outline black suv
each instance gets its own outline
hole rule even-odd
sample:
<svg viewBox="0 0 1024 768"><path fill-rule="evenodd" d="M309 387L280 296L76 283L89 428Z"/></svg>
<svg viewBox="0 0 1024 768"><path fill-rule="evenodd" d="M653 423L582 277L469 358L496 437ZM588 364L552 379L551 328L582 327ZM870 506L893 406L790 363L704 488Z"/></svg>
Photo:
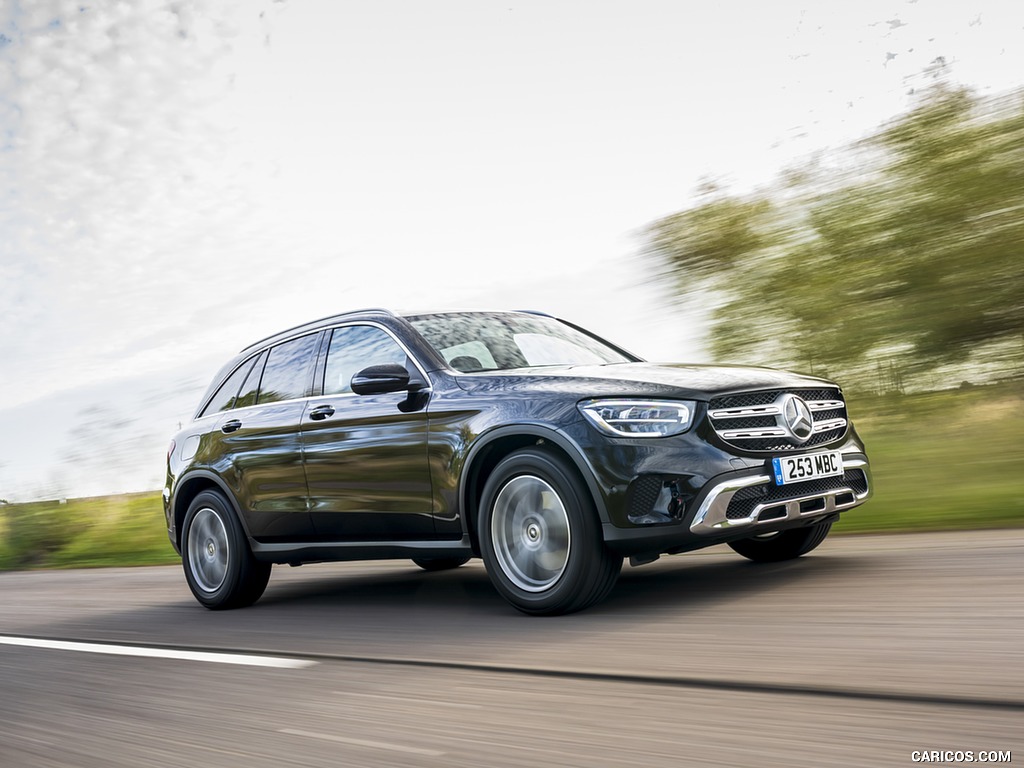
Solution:
<svg viewBox="0 0 1024 768"><path fill-rule="evenodd" d="M163 499L170 540L182 556L185 577L198 602L211 609L248 606L263 594L272 564L407 557L426 571L453 568L480 556L497 591L523 613L554 614L579 610L602 599L614 585L625 556L635 564L724 542L755 562L797 558L820 544L840 512L863 503L872 492L867 457L849 418L840 388L827 380L760 368L650 364L570 323L534 312L439 312L400 316L384 310L367 310L327 318L274 335L243 350L215 376L192 422L171 441Z"/></svg>

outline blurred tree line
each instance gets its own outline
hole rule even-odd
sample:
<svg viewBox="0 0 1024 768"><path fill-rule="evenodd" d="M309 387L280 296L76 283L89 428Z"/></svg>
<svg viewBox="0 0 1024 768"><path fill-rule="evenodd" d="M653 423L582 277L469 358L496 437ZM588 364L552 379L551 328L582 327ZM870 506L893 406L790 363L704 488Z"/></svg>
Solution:
<svg viewBox="0 0 1024 768"><path fill-rule="evenodd" d="M864 141L790 171L774 187L745 196L731 195L711 184L705 185L696 206L657 221L647 228L648 253L675 282L681 303L698 293L717 297L710 342L717 359L777 365L840 378L865 391L892 391L1021 376L1024 357L1024 93L982 100L966 90L939 84L921 96L915 108Z"/></svg>

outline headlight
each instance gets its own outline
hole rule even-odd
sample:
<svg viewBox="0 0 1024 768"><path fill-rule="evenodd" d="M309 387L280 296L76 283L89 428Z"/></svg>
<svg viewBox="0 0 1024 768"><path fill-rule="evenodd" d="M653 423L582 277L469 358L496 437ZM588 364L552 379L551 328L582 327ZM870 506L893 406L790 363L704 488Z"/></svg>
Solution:
<svg viewBox="0 0 1024 768"><path fill-rule="evenodd" d="M691 426L695 405L692 401L598 400L580 402L577 406L585 418L602 432L618 437L662 437L683 433Z"/></svg>

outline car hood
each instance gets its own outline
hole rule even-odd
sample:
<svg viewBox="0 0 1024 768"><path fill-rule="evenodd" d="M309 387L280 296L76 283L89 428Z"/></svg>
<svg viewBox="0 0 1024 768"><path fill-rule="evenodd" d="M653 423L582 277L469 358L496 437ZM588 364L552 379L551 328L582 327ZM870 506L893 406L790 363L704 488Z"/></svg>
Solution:
<svg viewBox="0 0 1024 768"><path fill-rule="evenodd" d="M483 372L457 375L459 386L468 391L495 389L534 389L541 391L573 392L581 396L663 396L697 400L706 400L722 394L747 391L810 387L835 384L824 379L768 368L721 365L698 365L638 362L600 365L550 366L517 369L498 372Z"/></svg>

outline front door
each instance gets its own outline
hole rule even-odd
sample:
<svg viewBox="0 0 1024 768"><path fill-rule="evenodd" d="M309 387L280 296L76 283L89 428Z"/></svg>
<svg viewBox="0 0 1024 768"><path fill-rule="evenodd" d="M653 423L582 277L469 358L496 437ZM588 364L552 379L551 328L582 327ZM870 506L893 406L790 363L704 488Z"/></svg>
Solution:
<svg viewBox="0 0 1024 768"><path fill-rule="evenodd" d="M432 490L427 458L427 418L424 395L412 397L406 392L375 395L356 395L351 388L351 378L366 366L390 363L412 366L407 354L387 330L375 325L355 324L333 329L324 366L323 396L311 399L302 419L302 440L311 515L318 539L329 541L384 541L433 539L434 535Z"/></svg>

